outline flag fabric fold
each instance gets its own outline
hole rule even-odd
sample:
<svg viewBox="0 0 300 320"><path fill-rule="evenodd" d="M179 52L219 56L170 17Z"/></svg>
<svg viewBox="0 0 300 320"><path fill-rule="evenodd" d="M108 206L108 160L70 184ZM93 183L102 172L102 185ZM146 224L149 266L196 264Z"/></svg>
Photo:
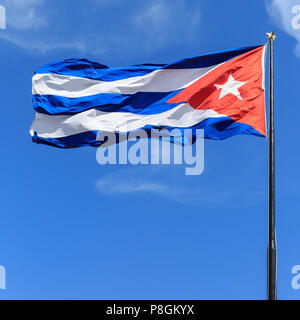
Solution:
<svg viewBox="0 0 300 320"><path fill-rule="evenodd" d="M98 132L107 132L124 133L142 129L146 130L168 128L191 129L204 129L205 138L220 140L239 134L266 136L264 78L264 56L265 46L255 46L218 52L185 59L169 64L145 64L119 68L110 68L104 65L84 59L70 59L49 64L37 70L33 77L33 104L36 114L30 132L34 142L41 143L63 148L71 148L85 146L99 146L102 142L97 140Z"/></svg>

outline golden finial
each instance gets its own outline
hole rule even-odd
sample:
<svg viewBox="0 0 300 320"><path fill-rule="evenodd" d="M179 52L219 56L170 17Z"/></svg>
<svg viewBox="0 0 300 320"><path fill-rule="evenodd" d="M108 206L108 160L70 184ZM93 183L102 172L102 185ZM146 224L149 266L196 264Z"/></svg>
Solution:
<svg viewBox="0 0 300 320"><path fill-rule="evenodd" d="M272 33L266 33L268 36L269 41L270 39L275 40L276 36L274 32L270 32Z"/></svg>

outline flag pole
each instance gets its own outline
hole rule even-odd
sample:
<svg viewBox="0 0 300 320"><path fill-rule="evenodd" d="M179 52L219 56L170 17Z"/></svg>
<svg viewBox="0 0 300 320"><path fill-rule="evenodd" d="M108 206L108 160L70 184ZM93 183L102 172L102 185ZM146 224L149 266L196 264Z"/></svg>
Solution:
<svg viewBox="0 0 300 320"><path fill-rule="evenodd" d="M268 231L268 300L277 300L277 256L276 239L275 216L275 146L274 123L274 50L273 43L276 37L274 33L275 32L267 33L269 42L269 51L270 55L269 62L270 63L269 68L270 73L269 86L269 131L269 194Z"/></svg>

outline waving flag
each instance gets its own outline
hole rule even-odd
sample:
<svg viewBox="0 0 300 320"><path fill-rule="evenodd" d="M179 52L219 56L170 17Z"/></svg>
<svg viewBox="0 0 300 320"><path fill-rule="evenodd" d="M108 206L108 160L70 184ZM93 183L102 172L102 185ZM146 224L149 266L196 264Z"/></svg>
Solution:
<svg viewBox="0 0 300 320"><path fill-rule="evenodd" d="M221 140L239 134L266 136L265 117L264 71L264 56L265 46L255 46L225 51L188 58L169 64L145 64L119 68L113 68L83 59L71 59L49 64L37 70L33 78L33 104L36 114L30 132L34 142L65 148L79 147L87 145L98 146L102 143L96 139L99 132L111 132L122 133L141 129L184 128L204 129L205 138Z"/></svg>

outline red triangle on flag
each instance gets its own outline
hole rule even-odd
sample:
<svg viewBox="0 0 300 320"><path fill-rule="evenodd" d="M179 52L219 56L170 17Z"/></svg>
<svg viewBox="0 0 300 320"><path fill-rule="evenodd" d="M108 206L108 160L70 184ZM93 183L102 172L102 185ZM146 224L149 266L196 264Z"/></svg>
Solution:
<svg viewBox="0 0 300 320"><path fill-rule="evenodd" d="M200 110L211 109L218 113L229 117L235 121L249 125L262 134L266 136L265 105L264 76L264 52L265 46L261 46L257 48L232 59L220 65L213 69L169 100L168 103L176 103L187 102L192 108Z"/></svg>

